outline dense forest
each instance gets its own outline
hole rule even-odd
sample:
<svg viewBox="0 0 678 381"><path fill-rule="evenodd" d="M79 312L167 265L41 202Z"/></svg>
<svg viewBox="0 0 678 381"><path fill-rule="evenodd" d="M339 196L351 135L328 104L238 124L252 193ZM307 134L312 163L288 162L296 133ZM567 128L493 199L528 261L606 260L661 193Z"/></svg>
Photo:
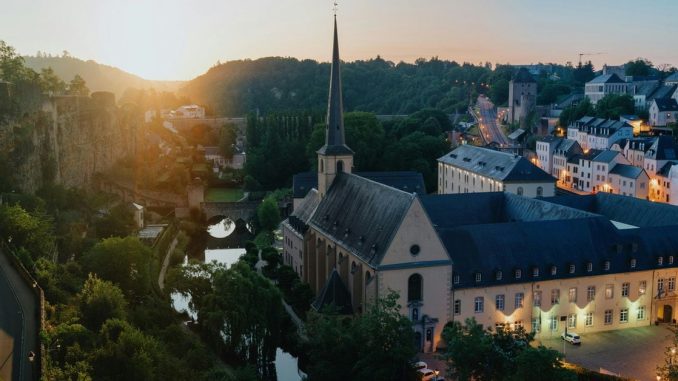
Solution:
<svg viewBox="0 0 678 381"><path fill-rule="evenodd" d="M437 59L419 59L413 63L394 63L378 57L363 61L345 62L342 67L344 105L347 111L365 111L380 114L409 114L427 108L436 108L449 113L457 111L463 112L471 99L482 93L487 93L498 104L504 104L508 98L508 83L516 69L511 65L498 65L493 69L491 64L477 65ZM254 60L232 61L212 67L208 72L187 83L179 92L197 103L208 105L219 115L238 116L257 111L263 114L301 110L323 110L326 106L330 65L310 60L300 60L293 58L270 57ZM537 100L541 104L553 103L559 97L581 87L594 76L594 67L588 63L577 67L558 65L544 65L545 71L536 77L542 96Z"/></svg>

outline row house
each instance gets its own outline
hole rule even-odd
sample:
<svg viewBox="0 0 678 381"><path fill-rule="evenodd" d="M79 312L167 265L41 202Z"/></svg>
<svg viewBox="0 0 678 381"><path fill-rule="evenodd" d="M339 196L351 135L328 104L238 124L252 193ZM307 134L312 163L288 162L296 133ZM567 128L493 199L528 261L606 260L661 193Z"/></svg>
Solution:
<svg viewBox="0 0 678 381"><path fill-rule="evenodd" d="M590 117L583 117L567 127L567 135L568 139L576 140L584 151L591 149L605 150L610 148L616 142L622 139L628 139L633 137L633 127L627 123L620 121Z"/></svg>

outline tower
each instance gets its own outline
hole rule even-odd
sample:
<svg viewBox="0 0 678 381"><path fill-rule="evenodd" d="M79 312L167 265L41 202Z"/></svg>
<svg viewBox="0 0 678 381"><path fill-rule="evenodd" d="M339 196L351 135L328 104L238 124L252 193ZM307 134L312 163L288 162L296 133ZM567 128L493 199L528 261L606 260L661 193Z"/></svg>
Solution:
<svg viewBox="0 0 678 381"><path fill-rule="evenodd" d="M338 42L337 23L335 14L334 25L334 30L333 53L332 57L327 116L326 121L326 138L325 145L317 151L318 157L318 191L321 198L325 195L338 173L343 172L350 173L353 165L353 152L345 143L345 139L343 115L343 103L342 98L340 64Z"/></svg>
<svg viewBox="0 0 678 381"><path fill-rule="evenodd" d="M521 122L521 128L530 127L525 125L526 119L535 108L536 104L537 90L537 83L527 69L521 67L509 83L509 98L508 123Z"/></svg>

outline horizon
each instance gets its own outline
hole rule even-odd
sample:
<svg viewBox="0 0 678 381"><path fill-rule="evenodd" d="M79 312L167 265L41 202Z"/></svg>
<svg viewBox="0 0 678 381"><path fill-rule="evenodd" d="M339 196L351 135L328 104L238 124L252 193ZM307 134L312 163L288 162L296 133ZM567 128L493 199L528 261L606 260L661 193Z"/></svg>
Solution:
<svg viewBox="0 0 678 381"><path fill-rule="evenodd" d="M205 0L192 5L180 1L166 2L151 1L140 4L131 1L90 3L85 0L68 0L59 4L45 0L36 0L32 3L9 4L6 19L0 16L0 36L22 56L35 56L37 51L60 56L65 49L73 57L115 67L148 80L167 81L187 81L205 73L218 62L277 57L287 57L329 62L331 56L332 2L305 0L282 2L262 0L254 4L226 4ZM678 32L678 24L670 20L678 9L678 3L662 0L650 7L635 4L629 0L588 2L577 0L561 5L529 0L508 4L495 0L484 0L476 2L430 0L426 7L411 5L405 0L364 4L352 0L339 3L338 17L340 46L343 61L369 60L379 56L387 61L412 63L419 58L448 60L459 62L525 65L538 63L577 64L580 52L605 53L585 56L582 61L592 61L597 71L605 64L619 65L639 57L646 58L656 65L667 64L678 67L678 54L666 50ZM652 21L640 28L635 20L639 19ZM153 16L162 10L163 18ZM84 37L75 40L71 37L78 34ZM36 24L45 26L38 30Z"/></svg>

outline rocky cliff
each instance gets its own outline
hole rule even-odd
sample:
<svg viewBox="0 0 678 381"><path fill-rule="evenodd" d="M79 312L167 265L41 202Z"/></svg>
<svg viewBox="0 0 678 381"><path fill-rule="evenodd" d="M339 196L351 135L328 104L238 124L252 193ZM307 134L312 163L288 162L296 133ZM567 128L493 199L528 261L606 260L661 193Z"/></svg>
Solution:
<svg viewBox="0 0 678 381"><path fill-rule="evenodd" d="M68 187L86 187L91 184L96 173L106 171L117 161L133 153L136 131L141 122L140 113L135 109L116 106L114 94L106 92L95 92L90 97L72 96L56 96L42 98L41 108L25 112L20 117L4 118L0 123L0 158L5 169L13 187L24 192L33 193L43 185L51 182Z"/></svg>

